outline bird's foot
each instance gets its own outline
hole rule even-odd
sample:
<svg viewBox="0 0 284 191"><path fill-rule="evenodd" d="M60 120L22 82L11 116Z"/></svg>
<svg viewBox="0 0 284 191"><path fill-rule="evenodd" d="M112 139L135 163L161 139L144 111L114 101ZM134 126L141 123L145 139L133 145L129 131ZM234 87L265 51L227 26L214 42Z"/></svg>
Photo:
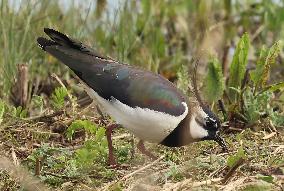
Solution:
<svg viewBox="0 0 284 191"><path fill-rule="evenodd" d="M115 168L119 166L117 162L116 161L116 160L112 152L109 152L108 162L107 163L110 168Z"/></svg>
<svg viewBox="0 0 284 191"><path fill-rule="evenodd" d="M146 155L152 159L153 160L155 160L159 158L157 157L149 151L147 150L146 149L144 144L142 140L140 140L137 145L138 150L142 153Z"/></svg>
<svg viewBox="0 0 284 191"><path fill-rule="evenodd" d="M113 158L109 157L108 161L107 165L108 163L108 168L113 169L127 169L131 166L130 165L124 164L118 164L115 159L116 158Z"/></svg>

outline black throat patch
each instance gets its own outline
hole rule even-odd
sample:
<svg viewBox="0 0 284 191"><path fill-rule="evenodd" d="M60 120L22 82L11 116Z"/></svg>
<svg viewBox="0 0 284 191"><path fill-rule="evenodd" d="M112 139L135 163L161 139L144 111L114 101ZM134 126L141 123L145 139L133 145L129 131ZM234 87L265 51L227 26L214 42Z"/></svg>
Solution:
<svg viewBox="0 0 284 191"><path fill-rule="evenodd" d="M172 132L163 140L160 144L170 147L180 147L188 144L192 142L193 141L190 135L189 121L190 119L189 115L187 115Z"/></svg>

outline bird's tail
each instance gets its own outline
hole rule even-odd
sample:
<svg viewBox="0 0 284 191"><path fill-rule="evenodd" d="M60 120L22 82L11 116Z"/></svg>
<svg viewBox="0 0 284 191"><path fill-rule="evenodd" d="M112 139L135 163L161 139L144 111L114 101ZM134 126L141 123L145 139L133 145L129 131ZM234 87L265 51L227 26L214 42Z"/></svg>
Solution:
<svg viewBox="0 0 284 191"><path fill-rule="evenodd" d="M82 43L69 37L68 36L53 29L48 28L44 28L44 32L52 39L50 40L49 40L43 37L39 37L37 40L38 43L41 48L46 51L46 48L52 46L56 46L54 45L60 46L72 48L72 49L80 51L83 53L84 53L98 57L104 59L110 59L101 55L91 48L89 46L85 45Z"/></svg>
<svg viewBox="0 0 284 191"><path fill-rule="evenodd" d="M78 70L83 68L87 69L90 64L102 63L106 61L112 60L110 58L103 56L88 46L78 41L71 38L66 35L55 30L54 29L44 28L44 32L51 38L49 39L40 36L37 40L38 44L42 49L58 59L73 70Z"/></svg>

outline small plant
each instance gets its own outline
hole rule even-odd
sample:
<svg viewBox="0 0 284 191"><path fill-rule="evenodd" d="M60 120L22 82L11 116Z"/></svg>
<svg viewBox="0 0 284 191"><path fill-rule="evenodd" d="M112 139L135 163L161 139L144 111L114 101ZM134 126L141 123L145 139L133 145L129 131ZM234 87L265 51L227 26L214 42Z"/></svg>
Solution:
<svg viewBox="0 0 284 191"><path fill-rule="evenodd" d="M22 106L15 107L10 105L9 105L5 102L0 99L0 125L3 121L5 116L8 115L14 118L26 118L28 114L28 110L23 108Z"/></svg>
<svg viewBox="0 0 284 191"><path fill-rule="evenodd" d="M12 116L20 118L26 118L28 113L27 109L25 109L21 106L17 106L19 107L11 107L11 110Z"/></svg>
<svg viewBox="0 0 284 191"><path fill-rule="evenodd" d="M173 162L169 161L170 165L169 171L166 172L165 175L166 180L171 177L172 178L177 181L181 181L183 178L183 176L180 170L179 170L177 165Z"/></svg>
<svg viewBox="0 0 284 191"><path fill-rule="evenodd" d="M72 123L67 130L66 135L69 140L71 140L76 130L84 129L87 133L92 134L96 134L98 127L97 125L88 120L76 120L72 122Z"/></svg>
<svg viewBox="0 0 284 191"><path fill-rule="evenodd" d="M58 186L65 182L66 177L69 179L79 177L80 173L78 167L75 163L75 161L73 158L73 153L67 149L63 148L56 148L51 146L47 144L43 144L42 146L35 150L27 158L27 163L30 169L34 169L34 172L38 173L40 179L53 186ZM60 172L61 176L55 176ZM38 163L38 161L39 160L42 162Z"/></svg>
<svg viewBox="0 0 284 191"><path fill-rule="evenodd" d="M65 103L65 99L68 95L68 90L64 87L60 87L56 88L51 97L51 102L54 108L58 110L63 108Z"/></svg>
<svg viewBox="0 0 284 191"><path fill-rule="evenodd" d="M241 146L238 150L236 154L229 156L227 160L227 166L230 168L234 167L240 160L243 160L247 158L245 152L243 148L243 146Z"/></svg>
<svg viewBox="0 0 284 191"><path fill-rule="evenodd" d="M72 139L73 134L74 135L75 131L80 129L84 129L87 134L88 135L83 147L77 150L76 151L76 158L75 156L78 165L83 168L87 168L91 166L93 163L99 159L103 159L99 157L102 156L106 156L107 146L107 141L105 137L105 129L104 127L100 127L88 120L75 120L70 126L67 130L66 134L68 139Z"/></svg>
<svg viewBox="0 0 284 191"><path fill-rule="evenodd" d="M93 162L100 162L104 163L105 161L107 150L107 143L106 141L90 140L85 141L85 142L83 147L77 150L76 151L76 157L75 155L76 162L79 167L83 169L89 169L93 167L94 167L95 163Z"/></svg>
<svg viewBox="0 0 284 191"><path fill-rule="evenodd" d="M39 113L41 113L43 112L44 102L44 101L42 96L34 95L32 98L31 103L33 103L36 109L37 107L39 111Z"/></svg>
<svg viewBox="0 0 284 191"><path fill-rule="evenodd" d="M205 81L205 93L212 104L218 99L221 99L222 96L228 111L229 121L235 121L235 119L239 120L247 124L253 124L262 118L269 117L272 121L274 125L282 126L284 121L284 115L274 109L276 105L274 92L277 90L284 90L284 82L280 82L273 84L268 84L268 78L270 74L270 69L279 53L281 48L281 43L277 42L270 48L265 48L263 45L256 63L256 70L246 70L248 53L250 45L249 35L245 33L238 42L230 67L230 71L229 80L226 89L224 87L225 82L221 70L221 66L219 62L216 58L211 58L209 62L208 71Z"/></svg>

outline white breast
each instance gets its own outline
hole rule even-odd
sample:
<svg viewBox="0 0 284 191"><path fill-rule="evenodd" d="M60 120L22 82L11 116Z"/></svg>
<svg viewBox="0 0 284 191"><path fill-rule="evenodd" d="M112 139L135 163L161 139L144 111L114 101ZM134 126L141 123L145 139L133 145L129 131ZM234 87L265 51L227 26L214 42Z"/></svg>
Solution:
<svg viewBox="0 0 284 191"><path fill-rule="evenodd" d="M87 87L85 89L91 98L96 99L103 108L116 122L129 130L136 136L142 140L148 141L150 142L159 143L171 133L186 116L188 113L188 107L186 103L182 102L185 109L184 113L179 116L173 116L165 113L152 110L146 108L142 108L138 107L133 108L125 104L114 98L107 100L98 95L93 89Z"/></svg>
<svg viewBox="0 0 284 191"><path fill-rule="evenodd" d="M196 121L196 116L194 113L193 115L190 122L190 133L193 139L201 139L209 135L208 134L208 133L206 129L203 128L205 127L200 126ZM205 118L207 117L207 114L201 109L198 111L196 112L199 112L202 117Z"/></svg>

